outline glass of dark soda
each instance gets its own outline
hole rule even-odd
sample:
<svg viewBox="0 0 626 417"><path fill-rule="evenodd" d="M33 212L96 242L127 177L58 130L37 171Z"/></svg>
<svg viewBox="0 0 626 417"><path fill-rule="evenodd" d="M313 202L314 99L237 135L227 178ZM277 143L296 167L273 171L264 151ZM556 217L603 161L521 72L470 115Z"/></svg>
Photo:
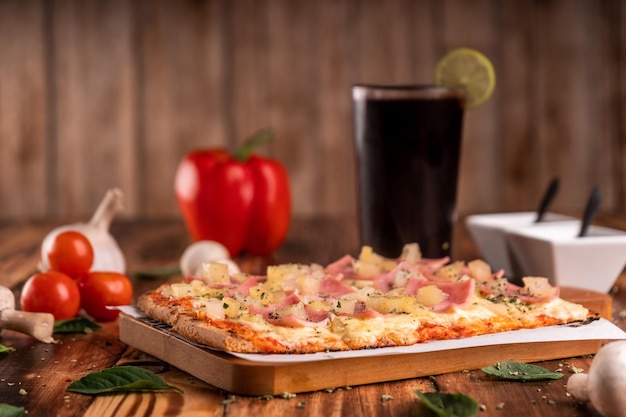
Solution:
<svg viewBox="0 0 626 417"><path fill-rule="evenodd" d="M462 88L439 86L396 86L354 85L352 89L354 117L354 129L358 184L360 244L372 246L375 252L387 257L399 257L404 244L418 242L424 257L437 258L450 255L451 244L456 213L457 184L462 142L462 126L464 111L464 93Z"/></svg>

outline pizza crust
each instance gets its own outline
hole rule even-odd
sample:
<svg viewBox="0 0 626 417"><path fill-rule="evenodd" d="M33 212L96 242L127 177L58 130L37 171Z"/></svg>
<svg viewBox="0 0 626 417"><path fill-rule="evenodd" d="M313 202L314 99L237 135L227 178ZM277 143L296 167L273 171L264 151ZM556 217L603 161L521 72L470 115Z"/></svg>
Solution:
<svg viewBox="0 0 626 417"><path fill-rule="evenodd" d="M146 293L138 297L136 305L138 309L142 311L150 318L162 322L171 326L174 326L178 318L178 314L175 308L170 305L155 302L154 298L149 295L153 293Z"/></svg>
<svg viewBox="0 0 626 417"><path fill-rule="evenodd" d="M137 307L150 318L172 326L172 331L192 341L214 349L242 353L312 353L327 350L347 350L348 346L337 338L312 340L308 339L299 341L290 337L295 331L291 330L286 334L274 333L264 330L254 329L252 325L228 320L201 320L190 315L191 311L186 312L177 305L167 301L159 295L159 288L155 291L143 294L137 299Z"/></svg>
<svg viewBox="0 0 626 417"><path fill-rule="evenodd" d="M214 349L244 353L258 353L262 352L248 340L243 339L231 331L219 328L201 320L196 319L178 305L170 303L165 303L163 299L158 294L158 290L156 291L143 294L137 299L137 307L146 314L147 317L162 322L171 326L173 331L188 339L197 343L202 344Z"/></svg>
<svg viewBox="0 0 626 417"><path fill-rule="evenodd" d="M196 342L210 347L215 349L243 353L260 353L259 349L254 346L250 341L242 339L232 332L214 327L209 324L185 315L181 315L174 326L172 330L184 337Z"/></svg>
<svg viewBox="0 0 626 417"><path fill-rule="evenodd" d="M189 280L179 283L168 283L138 297L137 306L150 318L168 324L173 331L192 341L219 350L244 353L287 353L294 354L404 346L430 341L455 339L500 332L584 321L594 316L583 306L558 298L558 289L533 298L531 290L511 285L503 278L496 276L487 281L479 281L467 275L460 263L449 264L444 278L435 275L434 268L443 268L443 262L412 263L389 260L389 270L378 275L358 275L352 267L354 261L343 258L338 263L327 267L289 264L273 267L266 277L248 276L233 278L230 285L200 280Z"/></svg>

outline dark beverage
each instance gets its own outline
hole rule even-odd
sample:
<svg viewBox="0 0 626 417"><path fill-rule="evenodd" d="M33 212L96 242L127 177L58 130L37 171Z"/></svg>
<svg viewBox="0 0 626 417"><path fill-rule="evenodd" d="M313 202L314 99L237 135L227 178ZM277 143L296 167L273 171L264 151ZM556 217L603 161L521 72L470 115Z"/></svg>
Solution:
<svg viewBox="0 0 626 417"><path fill-rule="evenodd" d="M463 114L463 96L461 91L440 87L409 87L395 88L354 86L355 131L356 149L357 154L361 244L372 246L376 252L388 257L399 257L404 243L419 242L423 256L433 258L449 255L456 210L456 197Z"/></svg>

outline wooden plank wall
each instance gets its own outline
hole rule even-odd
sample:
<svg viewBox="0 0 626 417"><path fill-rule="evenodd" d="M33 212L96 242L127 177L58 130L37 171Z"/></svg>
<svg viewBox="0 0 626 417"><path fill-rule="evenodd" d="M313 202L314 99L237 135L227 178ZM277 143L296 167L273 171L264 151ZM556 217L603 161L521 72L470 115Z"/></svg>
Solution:
<svg viewBox="0 0 626 417"><path fill-rule="evenodd" d="M469 46L482 50L493 60L498 76L497 90L489 104L467 113L458 210L462 213L534 209L545 186L554 175L563 180L555 209L581 210L593 185L603 186L605 211L626 210L626 2L622 0L203 0L0 0L0 220L89 216L107 188L119 185L126 194L126 217L160 218L178 215L172 192L173 175L179 160L191 148L222 145L234 147L259 128L273 128L277 139L261 151L284 162L291 177L295 214L354 214L355 207L350 85L357 82L396 83L430 83L436 59L452 47Z"/></svg>

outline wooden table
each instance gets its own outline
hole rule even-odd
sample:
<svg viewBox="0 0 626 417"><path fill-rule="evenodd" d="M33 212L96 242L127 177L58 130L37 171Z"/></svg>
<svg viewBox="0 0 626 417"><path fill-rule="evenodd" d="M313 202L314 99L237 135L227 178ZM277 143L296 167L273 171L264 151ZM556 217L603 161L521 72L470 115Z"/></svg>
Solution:
<svg viewBox="0 0 626 417"><path fill-rule="evenodd" d="M562 369L567 375L560 381L524 383L493 381L486 378L479 369L394 382L351 387L341 387L331 390L299 394L292 398L262 398L230 395L164 363L119 341L117 322L105 323L101 330L88 334L59 336L60 343L51 345L39 343L28 337L14 332L5 332L0 342L16 350L0 358L0 402L25 407L29 417L38 416L259 416L281 415L334 416L409 416L418 403L415 390L429 391L460 392L471 396L484 406L479 416L599 416L593 409L578 403L566 393L565 385L571 366L588 370L592 358L580 357L540 362L549 369ZM126 222L117 221L112 228L127 258L129 273L152 268L174 265L189 241L181 222ZM327 263L346 253L357 253L358 247L353 222L328 219L295 219L288 240L275 256L276 261ZM117 364L132 364L142 366L159 373L166 381L183 389L184 395L174 392L118 395L94 397L65 392L69 383L87 374ZM0 283L17 288L35 270L38 259L39 244L47 232L59 223L0 224ZM626 320L619 315L626 307L626 275L621 275L612 291L614 322L626 330ZM479 256L464 227L459 226L452 256L458 259L472 259ZM134 278L136 294L158 285L164 280L142 280ZM600 220L626 230L626 219L605 215ZM246 259L241 262L249 270L262 268L266 260Z"/></svg>

